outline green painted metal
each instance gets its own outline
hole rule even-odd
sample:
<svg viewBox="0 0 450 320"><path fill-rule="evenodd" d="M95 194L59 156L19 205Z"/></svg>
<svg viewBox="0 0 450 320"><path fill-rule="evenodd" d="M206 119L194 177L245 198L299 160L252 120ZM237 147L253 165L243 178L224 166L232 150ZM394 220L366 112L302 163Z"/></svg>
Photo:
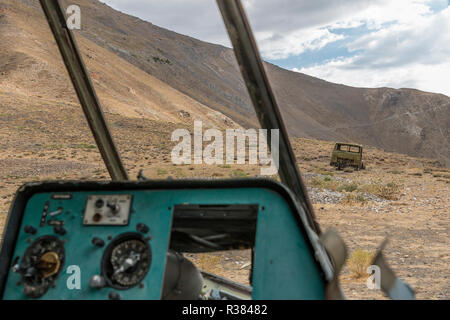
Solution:
<svg viewBox="0 0 450 320"><path fill-rule="evenodd" d="M28 201L13 257L21 257L29 245L28 238L35 239L40 236L54 234L51 226L38 227L45 202L50 201L49 212L56 210L60 207L64 207L64 213L54 219L64 220L67 234L58 238L66 240L66 259L63 271L57 279L56 287L49 290L43 299L107 299L111 288L96 290L89 288L89 280L93 274L100 274L100 263L104 249L95 247L90 243L93 237L99 237L107 241L108 235L113 237L126 232L135 232L137 223L145 223L150 227L152 238L150 242L152 253L152 263L149 273L143 282L144 288L137 287L119 292L123 299L160 299L165 266L165 259L168 246L174 205L185 204L202 204L206 205L227 204L259 204L254 269L254 284L253 299L323 299L324 288L317 265L298 224L285 199L277 193L268 189L252 188L239 188L235 189L195 189L144 191L140 190L115 192L74 192L72 200L51 200L52 193L36 194ZM133 194L132 212L129 225L122 227L96 226L87 227L82 225L83 210L88 196L101 194ZM9 272L3 299L24 299L21 286L16 285L21 280L18 274ZM68 290L66 283L69 276L66 272L69 265L78 265L81 270L81 290ZM38 234L31 236L24 233L23 229L25 225L37 226Z"/></svg>
<svg viewBox="0 0 450 320"><path fill-rule="evenodd" d="M272 193L267 199L264 208L260 210L258 217L255 249L253 281L253 299L260 300L324 300L324 284L322 278L318 272L317 266L309 249L307 243L287 205L276 193Z"/></svg>
<svg viewBox="0 0 450 320"><path fill-rule="evenodd" d="M94 290L89 287L89 281L92 275L100 274L100 264L104 249L91 245L91 239L95 236L107 241L108 235L113 237L126 232L136 232L136 225L140 222L145 223L150 226L155 226L151 231L152 238L150 245L152 252L152 264L149 273L144 282L144 290L136 287L126 291L126 299L159 299L161 294L162 281L165 264L165 258L168 247L172 217L172 211L168 211L167 198L160 196L160 192L135 192L133 196L132 211L129 225L125 227L94 227L82 225L83 211L88 195L93 194L99 195L104 194L119 194L115 192L81 192L73 194L73 200L51 200L51 194L39 194L32 197L27 206L22 224L21 231L27 225L35 226L38 230L37 234L31 237L23 232L19 236L14 256L22 256L29 244L26 239L35 239L44 235L54 235L52 226L38 227L43 209L46 201L51 201L49 212L57 210L60 206L64 208L64 213L54 218L60 220L64 219L67 232L66 236L57 236L67 241L65 245L66 259L63 271L57 279L56 288L49 290L43 299L55 300L62 299L74 300L76 299L87 300L108 299L108 295L111 289ZM4 299L23 299L24 295L20 292L22 288L15 284L20 280L20 276L10 272ZM81 270L81 290L69 290L66 283L70 275L66 273L67 267L71 265L78 265ZM118 192L127 194L127 192Z"/></svg>

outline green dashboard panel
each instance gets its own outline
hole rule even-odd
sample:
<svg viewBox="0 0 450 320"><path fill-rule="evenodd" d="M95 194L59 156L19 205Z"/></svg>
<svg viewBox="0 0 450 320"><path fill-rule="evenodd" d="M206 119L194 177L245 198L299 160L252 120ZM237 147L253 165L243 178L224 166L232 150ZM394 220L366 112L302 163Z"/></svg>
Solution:
<svg viewBox="0 0 450 320"><path fill-rule="evenodd" d="M283 198L272 195L259 213L256 237L253 279L253 299L260 300L319 300L324 299L324 286L323 281L318 272L317 267L307 243L306 239L297 225L294 217Z"/></svg>
<svg viewBox="0 0 450 320"><path fill-rule="evenodd" d="M3 299L28 299L22 292L21 274L12 272L13 266L19 262L32 242L43 236L56 237L64 243L65 257L61 270L54 283L40 299L54 299L89 300L108 299L111 291L117 291L123 299L161 299L167 252L170 244L174 207L181 205L257 205L258 211L253 268L253 299L324 299L324 284L321 271L298 219L286 197L269 188L248 187L236 188L221 187L144 190L140 189L102 190L99 183L99 191L66 191L62 185L60 192L52 192L34 193L26 202L22 218L17 226L16 236L7 272L0 273L0 277L4 275ZM109 287L98 289L91 288L90 283L92 276L101 274L102 258L109 243L122 234L130 233L139 234L138 224L148 226L149 231L142 234L151 248L151 262L148 271L139 284L130 288L117 290ZM128 220L122 225L86 225L85 213L89 197L113 196L127 195L132 197ZM66 234L56 234L52 220L63 221ZM80 287L74 286L74 266L79 268ZM92 238L97 238L106 242L102 247L93 245ZM25 226L32 226L38 231L34 234L24 233ZM6 232L13 232L12 228L9 223ZM62 211L53 217L49 215L57 211ZM40 224L46 211L45 223Z"/></svg>

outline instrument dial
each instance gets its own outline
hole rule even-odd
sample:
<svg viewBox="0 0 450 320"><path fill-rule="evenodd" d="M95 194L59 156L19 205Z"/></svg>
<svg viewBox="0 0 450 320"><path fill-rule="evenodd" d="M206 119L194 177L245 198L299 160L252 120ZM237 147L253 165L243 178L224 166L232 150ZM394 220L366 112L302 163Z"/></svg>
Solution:
<svg viewBox="0 0 450 320"><path fill-rule="evenodd" d="M112 241L106 250L104 254L102 271L110 286L119 289L127 289L138 285L145 277L150 269L151 261L151 252L149 244L138 234L128 234L119 237Z"/></svg>
<svg viewBox="0 0 450 320"><path fill-rule="evenodd" d="M62 269L65 258L65 252L63 244L59 239L53 236L44 236L36 240L28 247L20 263L18 272L21 274L22 281L24 285L23 291L25 295L31 298L38 298L44 295L55 281Z"/></svg>

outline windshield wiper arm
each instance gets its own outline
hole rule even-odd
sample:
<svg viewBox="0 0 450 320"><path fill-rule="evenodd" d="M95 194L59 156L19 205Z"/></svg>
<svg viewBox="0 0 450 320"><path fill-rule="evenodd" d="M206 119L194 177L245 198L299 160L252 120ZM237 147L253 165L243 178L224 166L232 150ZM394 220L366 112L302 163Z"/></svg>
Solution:
<svg viewBox="0 0 450 320"><path fill-rule="evenodd" d="M280 111L270 84L248 20L240 0L217 0L221 12L241 71L260 123L261 127L268 130L267 140L271 142L271 137L270 133L272 129L279 129L280 142L279 147L280 163L279 174L283 183L288 186L295 195L305 211L311 227L318 234L320 234L320 227L316 220L313 208L296 162L295 156L291 146L286 128L282 119Z"/></svg>
<svg viewBox="0 0 450 320"><path fill-rule="evenodd" d="M118 181L123 181L128 180L128 176L112 137L103 114L100 103L93 86L86 68L84 64L73 34L68 27L64 13L61 8L58 0L40 0L41 5L45 14L51 30L57 43L65 65L69 74L90 128L102 157L112 179Z"/></svg>

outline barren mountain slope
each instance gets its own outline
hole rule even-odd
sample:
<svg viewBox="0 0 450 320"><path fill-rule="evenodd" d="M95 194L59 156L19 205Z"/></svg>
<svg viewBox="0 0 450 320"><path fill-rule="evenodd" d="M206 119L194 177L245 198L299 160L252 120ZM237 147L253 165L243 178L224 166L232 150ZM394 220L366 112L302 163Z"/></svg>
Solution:
<svg viewBox="0 0 450 320"><path fill-rule="evenodd" d="M267 69L290 133L294 136L311 137L329 140L350 140L412 155L440 158L442 163L450 164L450 98L443 95L434 94L408 89L395 90L386 88L374 89L355 88L331 83L305 75L288 71L267 63ZM79 34L95 42L196 100L229 116L239 123L247 127L256 125L256 120L242 79L239 72L232 50L221 46L210 44L172 32L136 18L119 12L96 0L79 0L84 18L83 29Z"/></svg>
<svg viewBox="0 0 450 320"><path fill-rule="evenodd" d="M412 89L402 89L398 90L389 88L368 89L356 88L331 83L300 74L291 72L268 64L268 70L278 96L279 101L283 109L286 121L291 132L301 136L301 128L307 128L306 135L327 140L338 139L348 140L379 147L389 151L393 151L418 156L440 159L443 164L450 165L450 98L444 95L424 92ZM307 127L310 119L314 120L320 124Z"/></svg>
<svg viewBox="0 0 450 320"><path fill-rule="evenodd" d="M232 51L224 47L207 43L169 31L134 17L119 12L96 0L76 0L82 11L82 30L75 32L83 50L86 61L106 107L136 114L174 120L174 114L180 114L180 109L186 109L193 118L206 114L193 100L220 112L246 127L258 126ZM443 95L428 93L410 89L369 89L355 88L331 83L305 75L288 71L270 64L265 64L289 131L294 136L318 138L328 140L347 140L375 146L386 150L439 159L442 164L450 165L450 98ZM32 31L46 28L37 0L3 1L2 8L15 11L16 27L35 23ZM126 64L123 59L186 95L177 101L169 94L160 92L161 83ZM54 85L55 80L67 86L69 82L50 78L43 72L31 85L33 90ZM38 44L26 38L24 32L13 31L12 36L18 45L32 47ZM45 49L54 47L48 37L43 45ZM37 64L49 57L46 52L44 57L34 57ZM28 59L17 49L20 54L13 59ZM107 50L101 52L92 42ZM53 68L55 64L48 62L46 68ZM10 14L3 13L3 22ZM42 41L35 34L33 40ZM56 61L57 56L52 56L52 61Z"/></svg>
<svg viewBox="0 0 450 320"><path fill-rule="evenodd" d="M45 98L60 101L76 103L76 97L70 81L53 38L41 11L12 1L1 4L0 10L0 91L23 95L29 98ZM187 96L122 59L111 52L80 36L78 41L93 82L106 112L118 113L127 116L148 118L168 122L183 122L190 121L191 114L212 126L223 128L233 124L232 120Z"/></svg>

